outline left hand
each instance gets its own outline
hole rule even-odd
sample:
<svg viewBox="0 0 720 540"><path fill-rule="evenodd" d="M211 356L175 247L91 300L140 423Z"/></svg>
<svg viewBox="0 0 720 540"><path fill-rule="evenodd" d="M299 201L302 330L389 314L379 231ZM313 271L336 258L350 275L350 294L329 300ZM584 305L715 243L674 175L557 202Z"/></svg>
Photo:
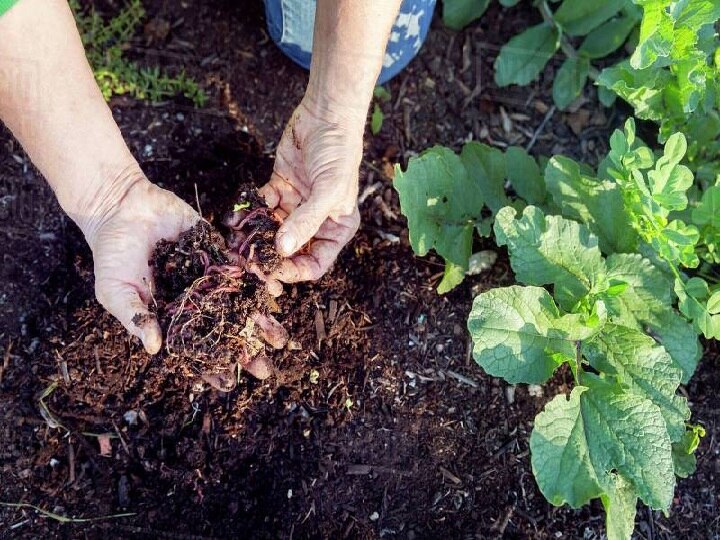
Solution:
<svg viewBox="0 0 720 540"><path fill-rule="evenodd" d="M271 180L259 190L270 208L284 220L276 236L276 249L285 259L274 277L286 283L317 280L327 272L341 250L352 238L359 228L360 218L357 202L359 166L362 158L364 117L361 122L344 122L336 116L332 118L306 98L298 106L287 125L277 149L277 155Z"/></svg>

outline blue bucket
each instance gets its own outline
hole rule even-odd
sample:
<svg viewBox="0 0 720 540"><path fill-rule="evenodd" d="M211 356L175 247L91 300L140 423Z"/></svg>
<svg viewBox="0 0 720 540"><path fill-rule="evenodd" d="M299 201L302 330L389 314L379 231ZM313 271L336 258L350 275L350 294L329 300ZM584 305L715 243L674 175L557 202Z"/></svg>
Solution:
<svg viewBox="0 0 720 540"><path fill-rule="evenodd" d="M306 69L310 68L316 0L265 0L266 16L269 34L278 47L291 59ZM426 38L431 22L436 0L404 0L401 6L399 15L392 29L389 41L384 55L383 66L376 84L383 84L399 73L417 54Z"/></svg>

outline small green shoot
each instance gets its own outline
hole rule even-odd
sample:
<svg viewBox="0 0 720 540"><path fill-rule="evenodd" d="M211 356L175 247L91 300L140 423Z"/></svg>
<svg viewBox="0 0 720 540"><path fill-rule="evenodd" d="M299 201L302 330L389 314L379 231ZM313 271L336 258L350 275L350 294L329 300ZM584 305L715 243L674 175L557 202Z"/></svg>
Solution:
<svg viewBox="0 0 720 540"><path fill-rule="evenodd" d="M370 125L372 134L376 135L381 131L385 116L382 109L381 104L387 102L391 99L391 95L388 90L381 86L376 86L373 93L373 98L374 102Z"/></svg>

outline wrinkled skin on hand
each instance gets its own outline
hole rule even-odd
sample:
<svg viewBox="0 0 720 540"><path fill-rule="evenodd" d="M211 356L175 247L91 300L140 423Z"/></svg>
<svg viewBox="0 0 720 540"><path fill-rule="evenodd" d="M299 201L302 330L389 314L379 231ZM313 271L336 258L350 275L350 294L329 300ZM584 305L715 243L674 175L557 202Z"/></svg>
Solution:
<svg viewBox="0 0 720 540"><path fill-rule="evenodd" d="M170 192L151 183L142 175L128 181L122 197L106 211L97 213L82 228L93 253L95 277L95 291L98 301L123 324L130 334L139 337L148 353L155 354L160 350L162 343L162 333L156 317L148 309L154 290L153 277L148 262L157 242L162 239L175 240L181 232L190 228L200 219L198 214L186 203Z"/></svg>
<svg viewBox="0 0 720 540"><path fill-rule="evenodd" d="M351 239L359 228L360 218L357 203L359 166L362 158L362 129L352 130L338 123L329 121L304 99L293 114L281 138L271 180L259 190L268 205L283 222L276 236L276 248L284 260L272 277L286 283L317 280L327 272L341 250Z"/></svg>

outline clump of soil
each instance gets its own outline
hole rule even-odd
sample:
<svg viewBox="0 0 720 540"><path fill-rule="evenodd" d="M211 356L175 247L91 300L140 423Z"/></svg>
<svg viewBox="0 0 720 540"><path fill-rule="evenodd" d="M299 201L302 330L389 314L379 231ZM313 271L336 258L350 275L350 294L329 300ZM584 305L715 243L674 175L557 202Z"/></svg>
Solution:
<svg viewBox="0 0 720 540"><path fill-rule="evenodd" d="M239 201L226 220L229 230L229 242L207 221L202 220L174 241L160 240L149 262L153 268L156 287L155 304L159 321L164 334L165 353L185 359L189 376L198 376L213 387L226 392L235 389L240 371L244 369L263 379L272 373L272 364L266 352L266 345L280 350L287 342L287 333L273 316L278 310L277 304L267 291L265 284L267 278L278 266L280 259L274 247L274 239L279 223L253 187L240 191Z"/></svg>

